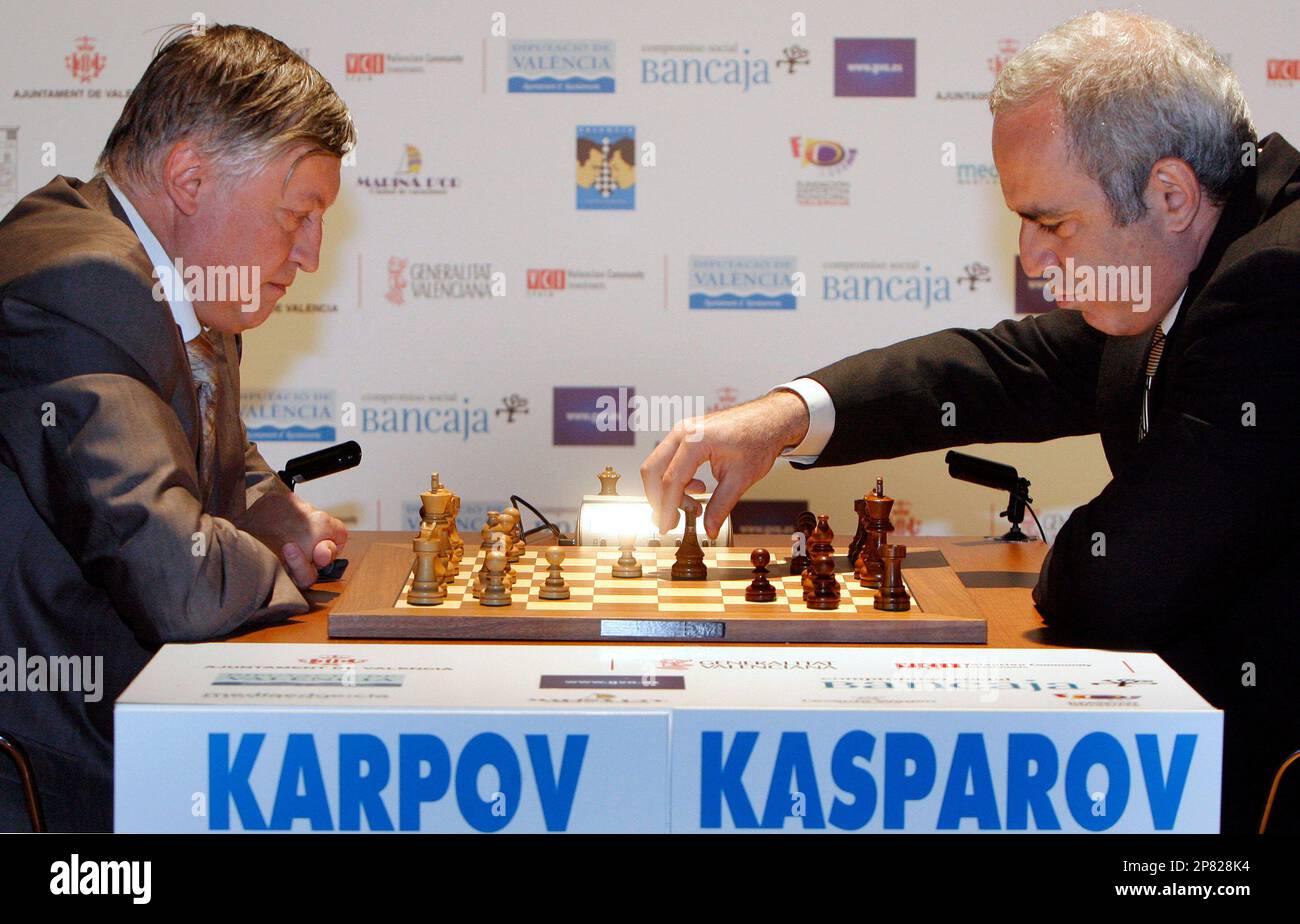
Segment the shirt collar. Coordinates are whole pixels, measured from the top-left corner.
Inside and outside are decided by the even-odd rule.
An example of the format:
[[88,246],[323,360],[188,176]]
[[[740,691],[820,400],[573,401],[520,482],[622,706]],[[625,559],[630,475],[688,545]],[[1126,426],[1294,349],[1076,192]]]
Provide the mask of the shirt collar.
[[176,284],[171,284],[175,271],[175,266],[163,247],[137,210],[113,179],[105,175],[105,181],[119,202],[137,236],[154,266],[156,278],[163,283],[162,289],[171,296],[168,301],[174,320],[181,332],[183,340],[188,343],[200,334],[202,330],[192,303],[187,297],[181,280],[176,280]]
[[1160,323],[1163,332],[1167,336],[1172,328],[1179,312],[1183,300],[1186,294],[1187,289],[1185,287],[1183,291],[1180,295],[1173,306]]

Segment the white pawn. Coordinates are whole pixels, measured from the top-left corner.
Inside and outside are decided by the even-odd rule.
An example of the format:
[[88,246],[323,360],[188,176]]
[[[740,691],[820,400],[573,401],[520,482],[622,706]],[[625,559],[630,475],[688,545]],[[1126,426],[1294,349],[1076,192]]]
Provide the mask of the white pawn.
[[644,570],[635,555],[635,538],[624,535],[621,540],[620,548],[621,554],[612,569],[612,576],[618,578],[641,578]]
[[561,564],[565,556],[564,552],[560,547],[553,546],[547,549],[545,556],[549,565],[547,578],[539,592],[539,599],[548,600],[565,600],[570,599],[570,591],[563,578]]

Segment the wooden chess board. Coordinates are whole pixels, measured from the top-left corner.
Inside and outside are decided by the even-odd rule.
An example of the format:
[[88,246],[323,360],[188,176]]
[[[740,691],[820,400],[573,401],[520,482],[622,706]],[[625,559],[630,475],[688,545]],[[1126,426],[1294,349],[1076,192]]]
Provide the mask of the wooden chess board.
[[566,548],[562,574],[572,594],[568,601],[546,601],[537,595],[548,574],[543,550],[529,549],[513,567],[517,575],[510,606],[483,606],[468,592],[472,572],[481,566],[483,553],[470,546],[444,604],[420,607],[406,602],[415,558],[409,543],[375,543],[358,563],[328,617],[330,638],[457,639],[489,640],[758,642],[986,644],[987,623],[940,551],[910,547],[902,569],[913,607],[902,613],[874,609],[872,590],[860,587],[851,574],[840,574],[841,600],[838,610],[811,610],[803,603],[800,581],[782,561],[769,565],[769,578],[778,593],[775,602],[747,602],[743,593],[753,577],[748,549],[706,548],[707,581],[674,581],[669,578],[675,548],[638,548],[643,578],[615,578],[609,573],[620,552],[615,548]]

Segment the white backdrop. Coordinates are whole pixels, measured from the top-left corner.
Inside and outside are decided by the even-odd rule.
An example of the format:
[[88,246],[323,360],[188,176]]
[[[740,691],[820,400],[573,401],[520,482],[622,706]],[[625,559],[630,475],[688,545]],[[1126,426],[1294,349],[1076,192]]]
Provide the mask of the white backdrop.
[[[407,528],[432,469],[464,497],[463,527],[477,529],[484,509],[517,492],[570,524],[581,494],[597,490],[596,471],[612,463],[638,493],[637,467],[656,441],[655,433],[617,434],[619,445],[554,445],[558,429],[583,408],[555,389],[629,388],[639,395],[698,396],[706,407],[742,400],[848,353],[950,326],[985,326],[1015,315],[1016,220],[1004,209],[991,162],[986,94],[1000,58],[1081,9],[1075,2],[657,2],[275,3],[82,3],[5,3],[0,74],[0,211],[56,174],[86,176],[163,27],[195,18],[257,26],[301,51],[350,105],[361,141],[327,225],[320,271],[299,278],[269,322],[246,338],[244,415],[272,464],[347,438],[363,444],[363,467],[300,489],[359,528]],[[1300,82],[1269,78],[1268,61],[1300,58],[1300,26],[1293,3],[1199,3],[1147,3],[1146,10],[1203,33],[1228,57],[1241,78],[1260,132],[1300,136]],[[691,309],[693,260],[757,258],[804,274],[807,288],[794,310]],[[889,467],[909,523],[927,531],[979,532],[990,527],[990,492],[954,489],[933,457]],[[576,208],[575,142],[583,126],[634,135],[637,152],[633,209]],[[1096,441],[1071,441],[1067,451],[1031,457],[1044,511],[1060,517],[1106,480]],[[852,495],[867,489],[879,465],[845,474],[774,473],[754,495],[811,502],[849,529]],[[863,60],[881,65],[858,88],[889,88],[891,76],[915,84],[914,96],[837,95],[836,72]],[[552,65],[550,77],[613,81],[613,92],[508,92],[509,80],[547,77],[530,65]],[[839,39],[914,39],[914,61],[905,44],[846,42]],[[826,297],[854,286],[868,290],[856,300]],[[1001,448],[991,454],[1014,461],[1025,453]]]

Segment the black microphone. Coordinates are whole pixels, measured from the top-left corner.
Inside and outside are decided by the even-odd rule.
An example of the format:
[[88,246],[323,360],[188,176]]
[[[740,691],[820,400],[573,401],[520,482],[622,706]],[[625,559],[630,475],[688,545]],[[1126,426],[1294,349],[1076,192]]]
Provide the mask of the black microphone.
[[1033,537],[1029,536],[1022,531],[1020,526],[1027,507],[1032,500],[1028,493],[1030,482],[1019,476],[1017,469],[1012,466],[950,450],[945,457],[950,475],[954,478],[1009,493],[1008,508],[999,515],[1009,520],[1010,528],[1006,534],[997,538],[1002,541],[1033,541]]
[[297,484],[329,475],[357,466],[361,460],[361,449],[357,441],[349,441],[288,460],[283,471],[278,473],[280,478],[292,491]]
[[1012,466],[954,451],[949,451],[944,458],[948,465],[950,475],[956,479],[1003,491],[1015,491],[1018,486],[1019,476],[1017,470]]

